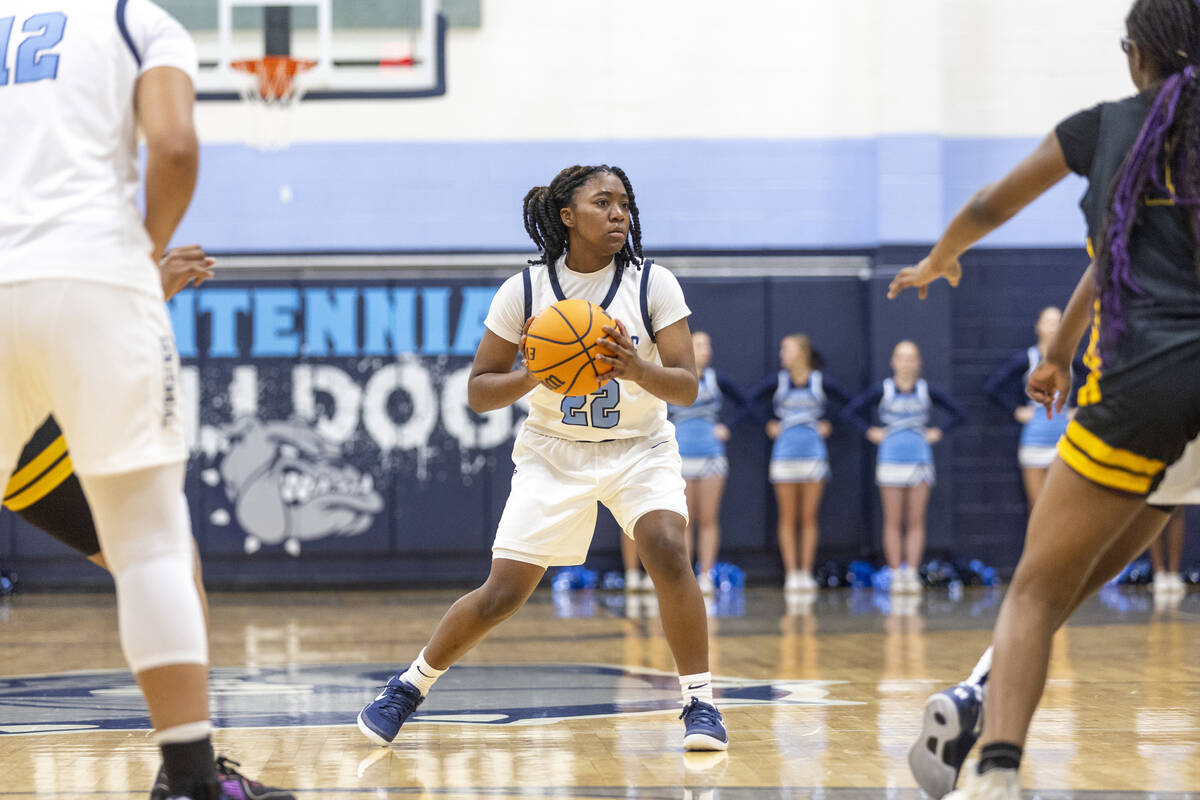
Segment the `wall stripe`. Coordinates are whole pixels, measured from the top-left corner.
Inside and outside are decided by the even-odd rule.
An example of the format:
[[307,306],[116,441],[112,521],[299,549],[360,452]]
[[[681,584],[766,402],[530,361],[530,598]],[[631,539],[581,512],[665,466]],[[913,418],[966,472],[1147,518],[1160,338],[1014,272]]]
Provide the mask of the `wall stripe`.
[[[546,184],[562,166],[579,163],[615,163],[630,172],[643,218],[647,250],[682,249],[834,249],[929,243],[972,191],[999,177],[1037,144],[1027,139],[944,139],[934,136],[899,136],[874,139],[792,140],[712,140],[573,142],[361,142],[301,143],[284,150],[265,152],[238,145],[206,145],[197,195],[175,241],[197,241],[214,251],[254,252],[357,251],[509,251],[529,248],[521,217],[521,200],[531,186]],[[1076,206],[1083,182],[1072,177],[983,243],[1003,247],[1078,247],[1085,228]]]

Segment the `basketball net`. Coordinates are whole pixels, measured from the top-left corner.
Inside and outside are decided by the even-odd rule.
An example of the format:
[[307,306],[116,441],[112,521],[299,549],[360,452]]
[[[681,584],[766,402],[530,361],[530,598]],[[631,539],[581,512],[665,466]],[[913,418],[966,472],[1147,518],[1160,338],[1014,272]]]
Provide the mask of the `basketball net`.
[[246,80],[240,91],[243,99],[252,114],[252,127],[246,143],[263,150],[276,150],[288,147],[292,141],[291,124],[294,113],[304,93],[303,81],[297,78],[317,65],[317,61],[281,56],[265,56],[258,59],[246,59],[231,62],[230,67],[249,76],[254,80]]

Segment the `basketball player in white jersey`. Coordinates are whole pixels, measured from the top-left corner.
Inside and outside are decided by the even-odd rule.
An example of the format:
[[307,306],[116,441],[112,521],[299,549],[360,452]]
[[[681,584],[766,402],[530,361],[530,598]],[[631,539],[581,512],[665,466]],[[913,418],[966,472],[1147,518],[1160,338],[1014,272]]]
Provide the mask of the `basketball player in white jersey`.
[[[513,485],[495,537],[491,573],[483,586],[460,599],[442,619],[429,642],[406,671],[393,677],[378,697],[359,714],[359,727],[372,742],[389,744],[441,674],[527,601],[549,566],[583,564],[594,532],[598,501],[608,507],[626,535],[632,538],[657,591],[664,630],[680,673],[686,750],[726,750],[728,738],[713,700],[707,650],[707,624],[702,594],[690,566],[685,539],[687,508],[681,462],[666,404],[689,406],[697,396],[698,385],[685,298],[674,275],[642,258],[640,224],[632,187],[619,167],[573,167],[561,171],[548,187],[535,187],[525,196],[525,228],[543,255],[501,287],[491,305],[468,385],[468,402],[477,413],[508,406],[530,392],[530,412],[515,440]],[[540,385],[524,365],[512,369],[530,319],[560,299],[583,298],[602,306],[617,323],[601,341],[614,377],[591,395],[567,398]]]
[[[186,452],[180,411],[178,358],[156,267],[189,203],[196,180],[198,147],[192,120],[197,53],[183,27],[148,0],[8,0],[0,26],[0,130],[4,131],[4,169],[0,171],[0,486],[5,485],[26,439],[52,413],[70,444],[73,464],[93,512],[102,551],[116,583],[121,648],[145,695],[168,778],[168,797],[193,800],[245,799],[249,781],[219,781],[209,734],[207,640],[201,600],[193,583],[193,546],[183,484]],[[145,219],[134,203],[138,188],[137,128],[146,134]]]

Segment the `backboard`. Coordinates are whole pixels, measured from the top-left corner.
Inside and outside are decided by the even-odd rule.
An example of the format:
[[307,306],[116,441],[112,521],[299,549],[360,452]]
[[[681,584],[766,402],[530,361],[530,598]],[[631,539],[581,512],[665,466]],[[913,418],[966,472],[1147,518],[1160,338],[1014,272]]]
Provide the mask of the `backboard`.
[[198,101],[233,101],[241,98],[254,77],[230,67],[234,61],[280,55],[316,61],[316,66],[295,79],[306,101],[350,99],[402,99],[445,95],[445,55],[446,23],[438,0],[157,0],[190,30],[199,52],[200,68],[197,84]]

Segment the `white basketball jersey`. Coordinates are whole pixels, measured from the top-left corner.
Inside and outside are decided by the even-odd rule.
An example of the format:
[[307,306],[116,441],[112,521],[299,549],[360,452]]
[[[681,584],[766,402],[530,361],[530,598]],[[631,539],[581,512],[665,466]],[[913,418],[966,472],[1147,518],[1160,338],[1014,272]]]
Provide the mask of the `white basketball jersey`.
[[3,133],[3,167],[0,171],[0,282],[7,283],[43,278],[88,279],[161,294],[161,285],[136,200],[139,181],[134,103],[137,78],[154,67],[175,67],[195,78],[197,67],[195,47],[181,25],[148,0],[6,0],[0,8],[0,129]]
[[[536,315],[560,299],[579,298],[601,305],[612,318],[620,321],[635,344],[640,359],[661,365],[654,333],[690,315],[677,280],[669,271],[647,260],[644,265],[618,266],[614,263],[596,273],[578,273],[567,269],[562,258],[554,267],[535,265],[507,280],[495,297],[484,325],[503,339],[518,343],[525,319]],[[565,397],[540,385],[529,395],[530,413],[523,425],[530,431],[563,439],[593,442],[649,436],[674,430],[667,421],[667,403],[632,381],[612,379],[591,396]]]

